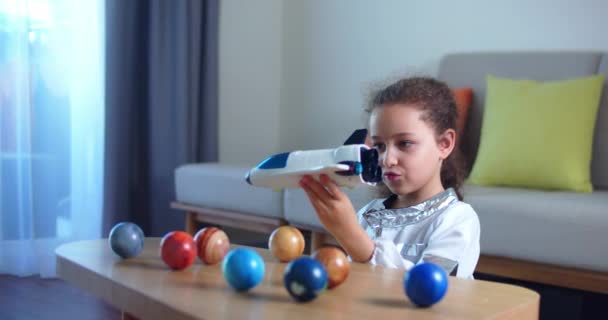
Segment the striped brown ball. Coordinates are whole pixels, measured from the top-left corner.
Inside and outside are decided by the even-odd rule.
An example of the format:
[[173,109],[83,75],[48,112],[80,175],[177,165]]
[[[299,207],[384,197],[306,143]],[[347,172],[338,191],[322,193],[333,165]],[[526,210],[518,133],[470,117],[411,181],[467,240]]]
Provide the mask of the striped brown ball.
[[214,227],[206,227],[197,232],[194,238],[196,244],[198,256],[203,263],[207,265],[212,265],[222,261],[224,257],[230,249],[230,242],[228,237],[225,232],[218,228]]

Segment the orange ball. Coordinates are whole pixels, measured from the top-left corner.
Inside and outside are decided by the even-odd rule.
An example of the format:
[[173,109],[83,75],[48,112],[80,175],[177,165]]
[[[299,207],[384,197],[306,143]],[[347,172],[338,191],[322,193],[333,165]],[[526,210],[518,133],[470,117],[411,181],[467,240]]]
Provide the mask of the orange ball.
[[268,246],[273,256],[282,262],[288,262],[302,255],[304,251],[305,241],[301,232],[296,228],[289,226],[281,226],[273,231],[269,239]]
[[207,265],[212,265],[222,261],[224,257],[230,249],[230,242],[228,237],[224,231],[216,227],[208,227],[200,230],[195,234],[194,241],[196,244],[198,256],[203,263]]
[[350,263],[347,257],[342,250],[336,247],[329,246],[323,247],[317,250],[312,254],[312,258],[316,259],[324,265],[328,274],[328,288],[331,289],[339,285],[345,281],[348,276],[350,269]]

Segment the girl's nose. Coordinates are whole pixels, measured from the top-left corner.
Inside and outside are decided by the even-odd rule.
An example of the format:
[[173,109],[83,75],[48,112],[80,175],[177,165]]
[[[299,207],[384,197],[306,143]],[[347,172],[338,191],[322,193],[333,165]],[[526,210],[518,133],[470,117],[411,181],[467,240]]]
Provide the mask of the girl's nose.
[[392,152],[390,148],[388,148],[380,155],[381,159],[381,163],[383,167],[388,168],[392,166],[396,165],[397,161],[395,155],[394,157],[394,152]]

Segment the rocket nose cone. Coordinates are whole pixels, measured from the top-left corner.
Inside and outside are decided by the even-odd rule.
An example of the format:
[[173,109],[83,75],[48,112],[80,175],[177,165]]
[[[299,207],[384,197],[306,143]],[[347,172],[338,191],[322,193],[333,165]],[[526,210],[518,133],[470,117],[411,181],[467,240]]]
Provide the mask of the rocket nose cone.
[[245,179],[247,183],[251,185],[252,184],[250,178],[250,172],[247,172]]

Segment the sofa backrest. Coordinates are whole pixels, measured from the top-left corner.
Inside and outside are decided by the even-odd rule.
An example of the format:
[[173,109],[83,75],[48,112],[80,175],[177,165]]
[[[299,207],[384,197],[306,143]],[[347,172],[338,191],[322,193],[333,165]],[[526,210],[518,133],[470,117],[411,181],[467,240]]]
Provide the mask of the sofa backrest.
[[[541,51],[539,52],[505,52],[459,53],[446,55],[441,59],[438,72],[438,78],[454,88],[461,87],[472,87],[474,92],[474,100],[468,116],[466,127],[463,136],[462,150],[469,170],[472,166],[478,149],[485,97],[485,78],[487,74],[516,79],[527,79],[541,81],[561,80],[565,79],[588,76],[601,72],[608,75],[608,54],[597,52],[577,52]],[[605,82],[602,100],[598,114],[595,130],[592,166],[592,180],[594,187],[602,189],[608,188],[608,93]]]

